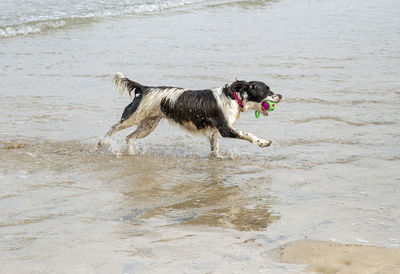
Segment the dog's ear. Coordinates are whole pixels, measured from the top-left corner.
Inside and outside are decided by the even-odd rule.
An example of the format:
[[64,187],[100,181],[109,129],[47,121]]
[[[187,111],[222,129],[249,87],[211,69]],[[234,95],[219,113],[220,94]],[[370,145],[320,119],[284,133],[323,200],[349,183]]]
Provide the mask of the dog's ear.
[[236,80],[236,81],[232,83],[229,87],[229,92],[232,93],[234,92],[242,94],[248,91],[250,86],[248,82],[244,81],[240,81]]
[[249,89],[253,89],[253,91],[256,87],[256,84],[252,83],[254,84],[249,83]]

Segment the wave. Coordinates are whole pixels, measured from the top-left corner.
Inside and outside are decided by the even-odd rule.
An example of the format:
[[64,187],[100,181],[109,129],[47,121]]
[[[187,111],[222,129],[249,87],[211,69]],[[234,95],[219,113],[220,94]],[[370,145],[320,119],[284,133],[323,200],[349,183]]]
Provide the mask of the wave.
[[222,1],[211,3],[208,5],[206,6],[210,7],[215,8],[230,6],[237,6],[246,8],[251,7],[262,7],[270,4],[277,1],[278,0],[224,0],[226,1]]
[[362,126],[375,125],[373,126],[380,125],[393,125],[396,123],[393,121],[361,121],[357,122],[353,121],[349,121],[343,118],[339,117],[326,115],[327,116],[308,117],[310,118],[296,119],[292,121],[295,123],[306,123],[323,120],[331,120],[344,123],[351,126]]
[[5,37],[11,37],[20,35],[24,35],[42,32],[48,30],[54,29],[61,28],[67,25],[81,24],[90,23],[96,20],[95,19],[85,18],[70,18],[66,19],[45,20],[41,21],[33,21],[25,23],[6,26],[0,26],[0,38]]
[[38,33],[75,25],[94,23],[103,19],[124,16],[139,14],[152,14],[178,8],[189,7],[196,7],[193,9],[208,8],[214,8],[218,7],[236,5],[244,7],[265,5],[276,0],[180,0],[170,0],[166,1],[154,0],[141,1],[135,0],[127,0],[123,2],[116,1],[104,2],[99,2],[94,0],[87,3],[87,7],[75,6],[70,9],[65,9],[65,6],[61,6],[49,14],[45,14],[40,10],[21,11],[23,15],[18,15],[13,11],[11,17],[3,16],[0,21],[0,39],[5,38]]
[[6,24],[0,25],[0,38],[4,38],[30,34],[38,33],[54,29],[58,29],[68,26],[83,24],[90,24],[102,20],[102,19],[128,15],[152,13],[156,13],[171,9],[182,7],[203,2],[207,0],[171,0],[169,1],[158,1],[153,3],[139,4],[130,3],[120,4],[113,6],[97,7],[98,11],[93,12],[93,10],[79,10],[71,12],[69,15],[61,17],[59,14],[63,14],[63,12],[56,13],[51,15],[44,15],[42,14],[31,17],[22,22],[11,24]]

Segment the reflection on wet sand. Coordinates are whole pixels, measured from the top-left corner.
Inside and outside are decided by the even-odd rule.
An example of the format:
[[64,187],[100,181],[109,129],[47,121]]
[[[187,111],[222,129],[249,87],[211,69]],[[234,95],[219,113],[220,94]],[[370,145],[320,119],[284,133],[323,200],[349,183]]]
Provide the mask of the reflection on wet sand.
[[[145,225],[149,223],[163,225],[175,225],[179,224],[200,225],[229,228],[239,230],[264,230],[271,221],[279,217],[270,214],[271,198],[258,198],[250,194],[253,190],[243,185],[234,175],[234,168],[232,168],[232,160],[215,161],[200,159],[182,159],[179,165],[163,160],[156,159],[152,157],[145,156],[140,157],[141,165],[133,168],[138,170],[133,174],[122,178],[123,192],[125,196],[124,208],[130,212],[123,218],[135,225]],[[267,183],[265,178],[260,176],[254,180],[260,183]]]
[[[166,191],[160,188],[154,188],[150,196],[145,192],[140,193],[136,192],[130,192],[127,197],[128,200],[135,200],[141,197],[150,205],[155,202],[147,199],[155,196],[164,197],[163,201],[167,203],[158,207],[140,211],[134,217],[136,223],[145,222],[146,219],[154,219],[161,218],[169,224],[178,224],[201,225],[229,228],[240,230],[264,230],[273,219],[269,211],[269,205],[262,204],[254,206],[254,202],[246,200],[241,194],[241,189],[237,186],[225,186],[221,183],[217,183],[203,188],[196,192],[197,187],[185,187],[186,192],[182,193],[179,185]],[[166,196],[170,197],[170,201],[166,201]]]
[[[21,147],[21,141],[8,140],[2,144],[1,158],[9,160],[10,172],[17,167],[26,173],[27,183],[24,189],[32,191],[34,189],[40,190],[42,195],[46,196],[46,189],[50,191],[67,187],[79,193],[73,195],[92,195],[99,191],[121,194],[121,203],[114,206],[116,212],[109,212],[113,216],[121,216],[120,220],[128,225],[139,226],[141,231],[149,231],[158,226],[173,225],[199,225],[228,228],[239,230],[264,230],[270,222],[279,217],[270,215],[272,199],[265,191],[261,197],[257,190],[259,185],[268,186],[267,178],[252,166],[236,169],[239,160],[214,160],[194,158],[168,158],[149,155],[116,157],[112,154],[97,150],[93,146],[72,141],[66,142],[46,142],[24,141]],[[46,169],[58,171],[57,178],[50,178],[48,183],[42,182],[38,184],[29,181],[35,173],[46,173]],[[95,180],[87,182],[85,177],[77,174],[89,172]],[[91,208],[91,201],[87,199],[85,207]],[[6,197],[18,196],[18,193],[11,193]],[[35,220],[39,216],[30,216]],[[69,182],[66,187],[65,182]]]

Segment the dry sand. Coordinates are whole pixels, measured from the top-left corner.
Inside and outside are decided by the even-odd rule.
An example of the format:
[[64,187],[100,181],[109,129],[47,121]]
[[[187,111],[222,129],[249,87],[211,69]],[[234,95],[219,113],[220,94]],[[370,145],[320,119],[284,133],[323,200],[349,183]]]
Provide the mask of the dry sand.
[[400,249],[387,248],[383,247],[370,246],[347,244],[310,240],[298,240],[287,244],[278,249],[274,249],[271,253],[272,258],[280,262],[309,265],[305,270],[310,272],[327,273],[400,273]]

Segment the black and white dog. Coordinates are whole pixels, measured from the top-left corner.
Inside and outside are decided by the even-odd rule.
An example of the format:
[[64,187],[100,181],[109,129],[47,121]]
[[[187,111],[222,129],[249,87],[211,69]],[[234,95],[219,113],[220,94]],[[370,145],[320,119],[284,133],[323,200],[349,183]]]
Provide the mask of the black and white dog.
[[154,87],[144,86],[125,77],[120,72],[114,76],[113,82],[122,95],[126,89],[130,96],[134,97],[132,102],[126,107],[119,122],[113,126],[99,142],[99,146],[105,144],[110,137],[118,131],[132,126],[137,125],[136,131],[126,137],[129,154],[135,154],[134,141],[148,136],[157,126],[162,119],[166,118],[178,124],[192,133],[200,133],[209,138],[211,146],[211,157],[219,157],[218,140],[218,134],[223,137],[244,139],[261,147],[268,147],[272,142],[258,138],[252,134],[234,129],[233,125],[239,117],[241,112],[251,109],[258,111],[264,115],[269,115],[261,104],[267,100],[277,103],[282,99],[282,95],[273,93],[265,83],[257,81],[236,81],[226,87],[203,90],[189,90],[181,88],[161,86]]

